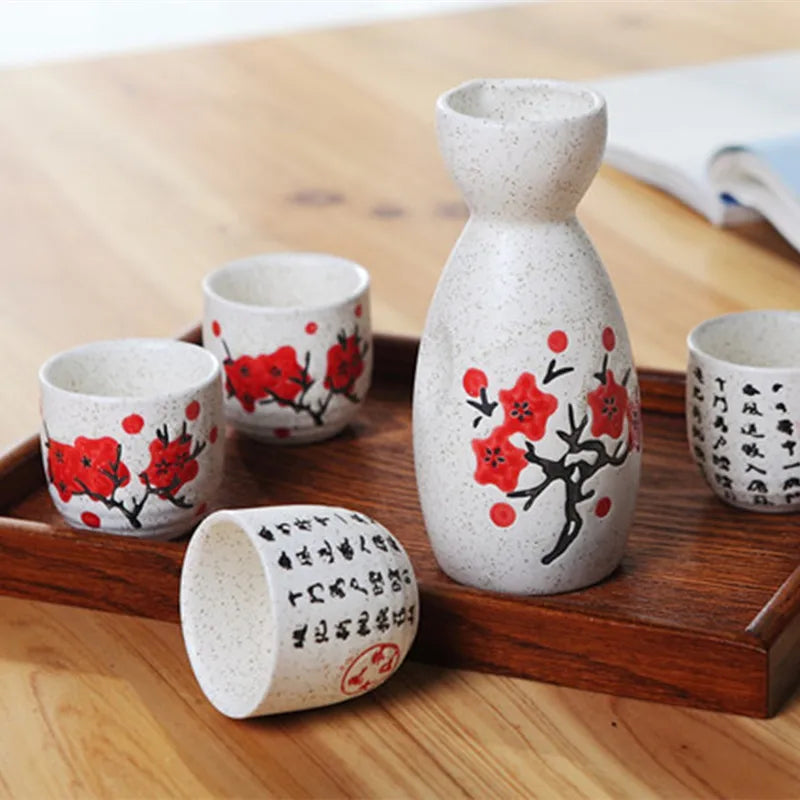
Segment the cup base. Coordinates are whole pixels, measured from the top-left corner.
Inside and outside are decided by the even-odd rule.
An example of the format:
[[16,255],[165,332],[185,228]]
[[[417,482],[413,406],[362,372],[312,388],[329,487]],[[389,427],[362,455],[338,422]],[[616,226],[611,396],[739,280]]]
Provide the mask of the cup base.
[[295,429],[267,428],[254,425],[250,426],[238,421],[232,424],[235,429],[244,435],[263,443],[282,446],[288,446],[308,444],[322,441],[334,437],[347,427],[348,421],[339,422],[326,425]]
[[588,574],[576,575],[569,579],[561,579],[557,584],[540,588],[529,588],[521,591],[517,587],[511,588],[501,581],[488,580],[482,575],[477,577],[467,571],[462,572],[458,568],[451,565],[444,565],[437,559],[438,565],[446,575],[459,584],[483,591],[524,597],[531,596],[538,596],[542,597],[559,595],[586,589],[605,580],[613,574],[619,565],[621,558],[617,558],[610,567],[606,564],[600,564]]
[[783,502],[767,505],[757,505],[752,503],[742,503],[732,499],[726,498],[714,492],[715,496],[726,505],[744,511],[765,514],[783,514],[800,513],[800,503],[791,504],[787,504]]
[[78,532],[87,532],[97,534],[119,536],[125,538],[153,541],[167,541],[176,539],[189,533],[195,525],[202,521],[201,517],[188,523],[172,524],[150,527],[145,530],[138,530],[130,527],[117,529],[111,529],[107,527],[90,527],[78,520],[74,520],[61,516],[71,529]]

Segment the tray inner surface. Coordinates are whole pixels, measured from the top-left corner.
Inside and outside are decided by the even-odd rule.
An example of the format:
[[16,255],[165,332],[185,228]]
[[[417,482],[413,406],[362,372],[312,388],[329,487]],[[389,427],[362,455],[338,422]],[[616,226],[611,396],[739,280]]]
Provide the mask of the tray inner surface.
[[[395,533],[409,551],[422,587],[421,626],[417,655],[421,659],[554,681],[581,687],[759,715],[775,709],[775,694],[786,695],[794,680],[786,671],[796,667],[798,641],[796,575],[800,546],[796,517],[748,514],[723,505],[708,490],[688,455],[682,412],[682,383],[676,375],[642,373],[645,438],[643,480],[634,527],[622,565],[607,581],[583,591],[546,598],[521,598],[477,592],[453,583],[437,569],[425,535],[415,487],[410,422],[410,402],[415,342],[379,337],[376,342],[378,372],[367,404],[356,424],[332,441],[304,447],[269,447],[229,433],[227,470],[220,505],[224,507],[312,502],[347,506],[368,513]],[[75,599],[65,599],[69,584],[48,595],[47,589],[27,591],[8,566],[0,569],[0,592],[172,619],[177,619],[177,579],[184,543],[108,542],[108,537],[67,534],[48,498],[40,468],[22,458],[11,476],[21,483],[23,472],[35,476],[35,485],[0,504],[0,552],[22,563],[25,556],[37,555],[46,575],[52,551],[60,553],[75,567],[83,553],[102,574],[104,551],[143,576],[158,571],[164,602],[148,607],[146,597],[130,599],[120,587],[120,602],[94,602],[91,589],[81,598],[81,575],[74,577]],[[38,521],[52,528],[54,547],[48,551],[45,528],[14,520]],[[38,530],[37,554],[22,552]]]

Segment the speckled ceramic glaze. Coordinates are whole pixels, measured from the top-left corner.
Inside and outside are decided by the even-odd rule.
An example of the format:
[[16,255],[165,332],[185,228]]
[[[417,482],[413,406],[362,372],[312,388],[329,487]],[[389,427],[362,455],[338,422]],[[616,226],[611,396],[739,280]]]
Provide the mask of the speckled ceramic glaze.
[[318,253],[273,253],[232,262],[209,275],[204,281],[205,307],[202,342],[222,363],[226,381],[225,412],[229,422],[247,435],[274,443],[292,444],[321,440],[337,434],[353,419],[365,398],[371,381],[372,359],[368,272],[355,263],[334,256]]
[[556,593],[580,588],[606,577],[620,561],[633,515],[639,480],[641,436],[638,387],[624,322],[612,287],[600,260],[575,215],[575,208],[597,171],[605,144],[606,114],[603,98],[582,86],[552,81],[524,80],[476,80],[441,95],[436,108],[442,153],[472,213],[449,259],[431,305],[421,345],[414,391],[414,450],[421,504],[434,553],[442,569],[457,581],[485,589],[524,594]]
[[800,512],[800,312],[764,310],[736,313],[708,320],[693,330],[688,338],[689,356],[687,379],[686,412],[689,442],[694,458],[712,490],[725,502],[743,509],[765,512]]
[[417,631],[419,611],[417,585],[411,564],[401,544],[382,526],[359,512],[317,504],[216,512],[199,527],[188,546],[182,571],[180,593],[181,622],[188,655],[201,689],[220,712],[236,719],[329,705],[361,695],[385,682],[403,662]]
[[60,513],[72,527],[145,538],[173,538],[192,528],[212,504],[223,474],[224,440],[221,373],[217,361],[202,348],[179,341],[153,339],[130,339],[94,343],[54,356],[40,370],[41,406],[43,422],[42,453],[50,494]]

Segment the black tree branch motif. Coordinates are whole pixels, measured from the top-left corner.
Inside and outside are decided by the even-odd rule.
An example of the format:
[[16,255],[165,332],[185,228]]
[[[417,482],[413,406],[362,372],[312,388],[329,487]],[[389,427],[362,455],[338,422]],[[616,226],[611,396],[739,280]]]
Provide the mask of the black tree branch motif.
[[234,359],[226,342],[222,339],[226,357],[223,363],[227,378],[226,385],[228,396],[236,398],[246,412],[252,413],[256,406],[276,405],[289,408],[298,414],[307,414],[316,426],[323,426],[325,415],[334,397],[340,396],[355,404],[362,400],[355,392],[356,382],[363,372],[366,357],[369,351],[369,342],[363,339],[356,325],[350,336],[343,329],[337,336],[337,343],[327,351],[327,369],[323,382],[326,392],[312,402],[308,397],[310,390],[319,383],[310,374],[311,353],[306,351],[302,366],[298,363],[295,348],[284,346],[272,353],[255,356],[244,355]]
[[[594,490],[585,490],[584,484],[599,471],[607,466],[621,466],[630,452],[624,442],[618,442],[613,452],[609,454],[602,442],[595,439],[580,441],[589,421],[588,413],[576,425],[574,407],[570,403],[568,407],[569,431],[556,431],[559,438],[567,444],[567,449],[557,461],[540,456],[531,442],[526,442],[527,451],[525,457],[527,461],[540,467],[545,478],[533,487],[508,493],[509,498],[527,498],[522,510],[528,511],[535,501],[549,486],[558,481],[563,482],[565,490],[565,521],[554,548],[540,560],[547,566],[565,552],[581,531],[583,522],[578,510],[578,504],[592,498]],[[566,463],[571,456],[583,456],[594,454],[594,461],[579,460]]]
[[[505,418],[486,437],[473,439],[471,443],[476,460],[474,479],[479,484],[496,486],[509,500],[523,500],[522,511],[526,513],[553,484],[562,483],[564,492],[564,519],[552,548],[541,559],[541,564],[550,565],[566,552],[586,525],[587,508],[584,504],[597,493],[586,485],[601,469],[622,467],[632,451],[641,448],[641,426],[638,393],[628,387],[632,372],[626,369],[619,384],[610,365],[610,355],[617,345],[613,329],[607,327],[602,332],[603,355],[599,370],[592,375],[596,385],[591,391],[584,389],[586,411],[579,419],[576,410],[585,406],[577,400],[567,403],[566,429],[555,430],[549,439],[549,447],[560,442],[564,450],[558,458],[544,457],[535,444],[546,436],[549,419],[561,405],[558,397],[548,391],[556,380],[575,371],[575,366],[560,366],[556,357],[549,360],[540,386],[534,373],[521,372],[512,388],[498,390],[498,401],[492,400],[487,390],[489,381],[485,372],[474,366],[466,369],[462,380],[465,392],[471,397],[465,402],[480,415],[472,420],[475,428],[500,406]],[[490,510],[490,520],[499,527],[513,525],[517,511],[508,503],[495,503]],[[547,343],[553,352],[560,353],[568,346],[568,338],[563,331],[553,331]],[[528,465],[535,465],[539,474],[538,482],[525,488],[519,488],[520,478]],[[600,497],[594,508],[594,514],[601,519],[609,513],[613,502],[611,497]],[[525,449],[514,443],[521,434]]]
[[45,447],[48,452],[47,466],[48,478],[65,502],[75,496],[85,496],[107,508],[120,511],[134,530],[142,527],[140,515],[150,497],[155,496],[179,508],[189,509],[194,506],[184,496],[176,494],[184,485],[195,478],[199,469],[197,459],[207,446],[207,442],[194,442],[184,421],[181,432],[171,440],[166,426],[156,430],[156,437],[150,444],[150,464],[137,475],[145,488],[141,496],[129,498],[130,505],[117,497],[118,490],[129,484],[131,476],[129,469],[122,459],[122,445],[109,436],[94,440],[79,436],[72,445],[53,441],[45,428]]

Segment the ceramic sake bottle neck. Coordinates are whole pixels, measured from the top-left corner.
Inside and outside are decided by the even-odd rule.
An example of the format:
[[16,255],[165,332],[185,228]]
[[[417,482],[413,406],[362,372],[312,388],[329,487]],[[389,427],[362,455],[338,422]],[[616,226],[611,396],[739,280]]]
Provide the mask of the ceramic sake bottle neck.
[[574,217],[576,207],[598,170],[605,144],[607,128],[605,103],[599,95],[581,87],[554,81],[502,80],[495,81],[482,80],[465,83],[442,96],[437,105],[437,128],[443,157],[471,212],[473,222],[523,224],[570,222]]

